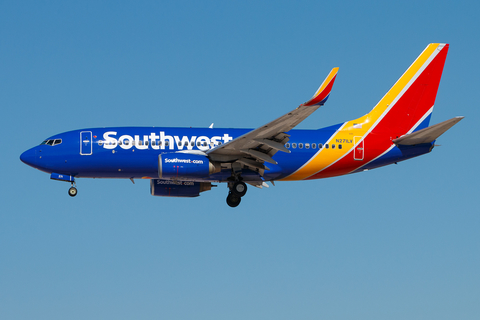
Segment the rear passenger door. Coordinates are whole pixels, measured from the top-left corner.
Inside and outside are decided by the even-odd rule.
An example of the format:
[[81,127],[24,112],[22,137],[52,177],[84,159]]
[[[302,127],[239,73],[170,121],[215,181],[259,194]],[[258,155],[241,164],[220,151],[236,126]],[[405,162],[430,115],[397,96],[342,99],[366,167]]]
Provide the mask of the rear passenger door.
[[364,138],[360,136],[356,136],[355,138],[354,136],[354,143],[355,147],[354,152],[354,160],[360,160],[360,161],[364,159],[364,140],[361,139]]

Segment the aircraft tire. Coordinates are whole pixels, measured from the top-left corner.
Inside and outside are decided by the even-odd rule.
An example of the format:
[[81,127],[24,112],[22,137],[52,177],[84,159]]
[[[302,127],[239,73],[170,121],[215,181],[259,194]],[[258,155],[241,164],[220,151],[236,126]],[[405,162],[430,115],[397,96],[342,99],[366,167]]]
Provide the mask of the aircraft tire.
[[240,204],[241,200],[241,197],[237,196],[232,193],[229,193],[226,200],[228,205],[231,207],[236,207]]
[[71,187],[70,189],[69,187],[68,193],[71,197],[75,197],[77,194],[78,193],[76,188],[75,187]]
[[239,182],[235,182],[231,190],[231,192],[235,195],[239,197],[243,197],[246,193],[247,191],[247,187],[245,183],[241,181],[237,181]]

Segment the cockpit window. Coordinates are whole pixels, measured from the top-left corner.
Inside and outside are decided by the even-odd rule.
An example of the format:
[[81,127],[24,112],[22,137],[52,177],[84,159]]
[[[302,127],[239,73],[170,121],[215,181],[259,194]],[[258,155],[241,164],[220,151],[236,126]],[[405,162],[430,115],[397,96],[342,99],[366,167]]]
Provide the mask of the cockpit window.
[[62,139],[48,139],[50,140],[45,140],[39,145],[47,145],[54,146],[62,143]]

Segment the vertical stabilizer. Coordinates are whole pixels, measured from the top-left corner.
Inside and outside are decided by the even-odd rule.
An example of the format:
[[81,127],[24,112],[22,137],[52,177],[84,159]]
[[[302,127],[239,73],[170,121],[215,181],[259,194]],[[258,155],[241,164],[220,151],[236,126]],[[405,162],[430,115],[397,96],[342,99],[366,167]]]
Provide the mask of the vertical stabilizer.
[[428,45],[420,55],[367,116],[368,122],[372,124],[372,129],[373,133],[388,133],[394,136],[399,136],[427,127],[429,123],[442,73],[449,46],[448,44],[442,44],[437,43]]
[[[283,180],[296,180],[325,178],[355,172],[369,163],[388,153],[395,145],[392,141],[403,136],[428,127],[449,46],[448,44],[430,43],[400,78],[369,113],[360,118],[343,123],[337,131],[327,140],[326,144],[339,144],[343,147],[330,152],[323,148],[295,172]],[[433,136],[439,132],[433,132],[428,130],[428,137]],[[422,139],[426,132],[422,132]],[[420,134],[413,137],[420,137]]]

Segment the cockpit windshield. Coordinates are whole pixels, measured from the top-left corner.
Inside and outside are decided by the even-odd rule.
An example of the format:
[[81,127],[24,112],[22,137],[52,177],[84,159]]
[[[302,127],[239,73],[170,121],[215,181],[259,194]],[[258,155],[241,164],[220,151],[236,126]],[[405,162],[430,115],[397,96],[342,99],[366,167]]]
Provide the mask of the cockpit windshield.
[[58,145],[62,143],[62,139],[48,139],[50,140],[45,140],[39,145],[48,145],[53,146]]

